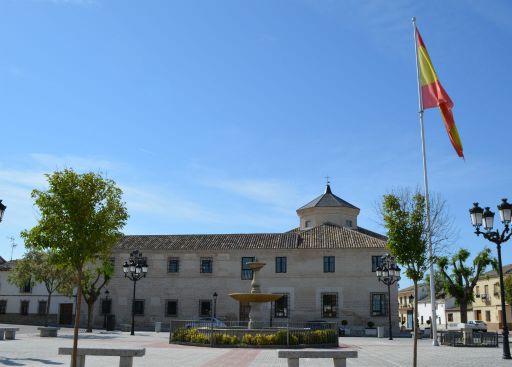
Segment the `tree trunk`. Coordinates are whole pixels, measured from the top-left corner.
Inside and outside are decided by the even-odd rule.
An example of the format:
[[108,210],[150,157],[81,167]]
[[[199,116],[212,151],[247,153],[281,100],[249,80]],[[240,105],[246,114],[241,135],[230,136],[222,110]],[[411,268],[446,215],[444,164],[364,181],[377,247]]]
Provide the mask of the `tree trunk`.
[[48,292],[47,303],[46,310],[46,314],[45,325],[43,326],[47,327],[49,326],[50,310],[50,306],[51,302],[52,292]]
[[418,286],[417,281],[414,281],[414,297],[413,326],[414,331],[413,334],[413,367],[417,367],[417,350],[418,328]]
[[78,334],[80,322],[80,313],[82,297],[82,272],[81,268],[78,272],[78,281],[77,294],[75,322],[74,326],[73,343],[73,347],[71,361],[71,367],[76,367],[77,357],[78,338]]
[[467,323],[467,309],[468,307],[466,298],[461,300],[459,300],[460,306],[461,323]]
[[91,299],[87,304],[88,308],[88,312],[87,327],[87,332],[92,332],[92,319],[94,302],[91,302]]

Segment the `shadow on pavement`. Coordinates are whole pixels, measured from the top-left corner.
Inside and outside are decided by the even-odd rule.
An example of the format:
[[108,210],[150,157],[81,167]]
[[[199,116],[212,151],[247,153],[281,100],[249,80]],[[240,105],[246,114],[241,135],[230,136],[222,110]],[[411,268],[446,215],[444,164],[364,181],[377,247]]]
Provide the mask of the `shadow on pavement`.
[[11,358],[1,357],[0,355],[0,365],[11,366],[20,366],[31,365],[33,364],[22,363],[23,361],[32,362],[39,362],[46,365],[60,365],[64,364],[64,363],[52,361],[51,360],[32,358]]

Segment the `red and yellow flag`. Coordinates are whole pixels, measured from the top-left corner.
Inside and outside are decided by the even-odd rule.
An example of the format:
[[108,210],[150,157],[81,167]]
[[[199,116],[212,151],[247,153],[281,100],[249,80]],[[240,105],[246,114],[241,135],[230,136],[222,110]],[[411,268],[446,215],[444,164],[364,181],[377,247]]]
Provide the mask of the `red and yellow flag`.
[[454,105],[449,96],[442,86],[437,76],[425,45],[417,28],[416,27],[417,53],[419,68],[419,74],[422,96],[422,105],[424,109],[439,107],[445,126],[452,144],[459,157],[464,158],[462,144],[453,118],[452,109]]

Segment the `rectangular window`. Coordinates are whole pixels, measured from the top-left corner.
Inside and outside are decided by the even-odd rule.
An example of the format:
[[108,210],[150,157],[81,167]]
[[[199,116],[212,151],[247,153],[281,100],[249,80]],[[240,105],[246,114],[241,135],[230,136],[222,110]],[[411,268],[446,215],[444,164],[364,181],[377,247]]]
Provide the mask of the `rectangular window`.
[[20,314],[23,315],[28,315],[29,311],[29,301],[24,300],[26,301],[21,301],[20,306]]
[[203,273],[212,273],[213,265],[213,259],[210,257],[202,257],[200,260],[200,272]]
[[176,300],[167,300],[166,305],[166,316],[168,316],[173,317],[178,315],[178,301]]
[[307,228],[311,227],[311,221],[307,220],[306,222],[305,220],[305,228]]
[[475,293],[476,297],[479,297],[480,295],[480,288],[481,287],[477,286],[476,287]]
[[255,257],[242,257],[241,264],[241,279],[244,280],[252,280],[253,278],[253,271],[249,268],[248,263],[255,261]]
[[31,293],[32,291],[32,282],[30,278],[25,284],[25,285],[20,288],[20,293]]
[[134,314],[138,316],[143,316],[144,314],[144,306],[145,301],[143,300],[135,300],[133,304],[134,310]]
[[179,271],[179,258],[175,257],[172,257],[168,259],[168,273],[178,273]]
[[486,285],[484,287],[484,292],[487,297],[489,297],[489,287],[490,286]]
[[382,256],[372,256],[372,272],[376,272],[377,268],[382,265]]
[[274,310],[274,318],[288,318],[289,316],[289,302],[288,304],[289,299],[288,294],[284,294],[282,297],[275,301],[274,302],[273,306]]
[[421,316],[421,324],[425,323],[424,322],[423,316]]
[[111,306],[112,300],[110,299],[102,299],[101,304],[101,313],[102,315],[106,315],[111,314]]
[[38,304],[38,315],[46,315],[47,307],[47,301],[39,301]]
[[211,311],[212,309],[211,304],[211,300],[200,300],[199,303],[199,316],[202,317],[207,317],[211,316]]
[[6,314],[6,310],[7,300],[0,300],[0,314]]
[[453,322],[453,313],[448,313],[448,322]]
[[384,316],[387,314],[386,311],[386,294],[384,293],[372,293],[371,296],[371,315],[374,316]]
[[337,293],[324,293],[326,294],[322,294],[322,317],[327,318],[336,318],[337,316]]
[[490,322],[491,320],[491,311],[487,310],[485,312],[485,321]]
[[500,288],[499,283],[495,283],[493,288],[494,295],[499,296],[500,292]]
[[335,272],[335,257],[333,256],[324,256],[324,273]]
[[352,227],[352,220],[346,220],[346,226],[348,227]]
[[278,273],[286,273],[287,271],[287,258],[285,257],[276,257],[275,260],[275,272]]

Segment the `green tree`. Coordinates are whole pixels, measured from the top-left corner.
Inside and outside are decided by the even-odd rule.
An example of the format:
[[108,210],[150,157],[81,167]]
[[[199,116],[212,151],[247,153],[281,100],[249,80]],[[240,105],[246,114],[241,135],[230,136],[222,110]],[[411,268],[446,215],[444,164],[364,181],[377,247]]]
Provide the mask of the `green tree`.
[[418,192],[412,193],[406,190],[400,192],[384,195],[381,210],[385,228],[387,229],[388,245],[389,250],[396,259],[398,263],[404,267],[406,276],[413,281],[415,298],[414,299],[414,323],[413,354],[413,366],[417,367],[417,346],[418,330],[416,321],[418,320],[418,283],[422,280],[429,265],[429,258],[427,253],[426,228],[425,200],[423,195]]
[[[496,267],[496,260],[491,255],[491,249],[485,248],[476,256],[471,265],[467,265],[466,262],[470,256],[470,252],[462,248],[450,259],[443,257],[439,257],[437,263],[443,277],[443,282],[444,288],[447,294],[453,297],[460,308],[461,322],[467,323],[467,311],[468,305],[474,301],[474,294],[473,290],[481,275],[489,265]],[[449,274],[449,267],[452,269]]]
[[88,307],[87,314],[87,332],[92,332],[92,321],[94,306],[95,303],[101,295],[101,290],[107,285],[113,274],[113,267],[109,260],[101,264],[101,266],[92,268],[88,268],[84,270],[84,274],[82,282],[82,286],[84,299]]
[[512,305],[512,276],[510,275],[508,275],[504,280],[505,294],[505,298],[506,302],[508,305]]
[[[438,295],[442,293],[444,289],[444,278],[439,269],[435,269],[434,274],[434,287],[436,295]],[[428,274],[425,274],[424,281],[426,285],[427,289],[430,289],[430,273],[426,273]]]
[[49,322],[50,311],[52,295],[57,291],[65,295],[71,296],[73,289],[73,274],[68,267],[62,268],[55,263],[55,258],[53,251],[29,250],[22,259],[17,260],[8,277],[9,281],[17,286],[22,287],[30,282],[32,287],[36,283],[43,283],[48,293],[47,299],[46,310],[45,326],[48,326]]
[[72,367],[76,367],[76,354],[78,342],[78,330],[80,323],[80,310],[82,299],[82,283],[86,265],[100,261],[106,261],[114,245],[122,235],[120,231],[127,221],[128,215],[122,197],[122,190],[116,186],[115,182],[92,172],[80,174],[71,169],[67,169],[46,175],[49,186],[47,191],[32,190],[32,196],[40,213],[40,218],[38,224],[30,230],[22,232],[22,236],[28,245],[37,249],[51,249],[55,254],[56,263],[61,267],[71,267],[75,273],[77,292],[77,307],[75,319],[72,361]]

